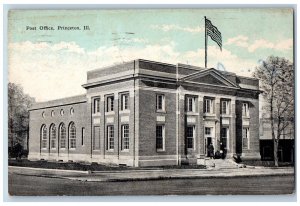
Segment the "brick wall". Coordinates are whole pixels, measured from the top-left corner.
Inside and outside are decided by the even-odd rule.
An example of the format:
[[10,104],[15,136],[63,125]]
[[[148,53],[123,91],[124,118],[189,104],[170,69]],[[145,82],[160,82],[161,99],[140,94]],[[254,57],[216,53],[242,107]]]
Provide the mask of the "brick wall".
[[[70,105],[57,106],[57,107],[42,108],[35,110],[30,111],[29,150],[30,153],[29,156],[35,159],[52,159],[59,160],[60,158],[64,158],[71,154],[88,154],[91,142],[89,138],[90,136],[90,132],[89,128],[90,126],[90,108],[87,102],[83,103],[74,103]],[[71,122],[75,122],[76,132],[76,149],[68,149],[68,129]],[[66,136],[67,140],[66,143],[66,149],[60,149],[59,138],[59,128],[61,124],[65,125],[67,131]],[[49,130],[51,124],[54,124],[56,128],[56,148],[54,149],[50,148],[50,135]],[[41,149],[41,129],[42,125],[46,125],[47,131],[47,149]],[[82,146],[82,128],[85,128],[85,134]],[[74,111],[73,115],[69,114],[72,107]],[[61,115],[61,110],[63,110],[65,114]],[[54,111],[54,115],[51,116],[52,111]],[[45,117],[41,116],[44,112]]]
[[[169,164],[165,159],[173,159],[172,164],[176,163],[176,157],[169,157],[176,154],[176,94],[167,92],[139,90],[139,151],[138,151],[141,164],[151,164],[149,161],[145,163],[141,160],[157,159],[157,160],[161,159],[164,164]],[[165,147],[164,151],[158,151],[156,148],[156,125],[165,125]],[[165,94],[165,112],[156,112],[156,94]],[[166,121],[160,121],[164,119]],[[157,161],[156,164],[160,164]]]

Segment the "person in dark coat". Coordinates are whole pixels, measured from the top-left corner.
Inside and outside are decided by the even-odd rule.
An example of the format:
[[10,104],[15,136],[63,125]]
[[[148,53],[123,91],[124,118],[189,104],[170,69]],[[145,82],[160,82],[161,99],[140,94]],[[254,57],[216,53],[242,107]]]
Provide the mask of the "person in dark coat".
[[214,156],[214,148],[212,143],[210,143],[210,145],[208,147],[208,156],[212,159]]
[[221,158],[224,159],[225,159],[225,148],[222,142],[220,144],[220,148]]

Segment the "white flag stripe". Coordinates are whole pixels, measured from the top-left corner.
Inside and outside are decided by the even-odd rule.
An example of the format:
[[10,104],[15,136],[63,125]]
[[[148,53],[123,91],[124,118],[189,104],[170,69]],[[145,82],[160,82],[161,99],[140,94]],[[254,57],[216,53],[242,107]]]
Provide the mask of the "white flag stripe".
[[206,19],[206,31],[207,29],[206,34],[211,37],[210,38],[218,44],[221,50],[222,50],[222,38],[221,33],[218,29],[218,28],[214,26],[211,22],[211,21]]
[[222,44],[222,40],[219,38],[213,35],[209,35],[208,33],[208,37],[209,36],[215,41],[217,41],[217,43]]

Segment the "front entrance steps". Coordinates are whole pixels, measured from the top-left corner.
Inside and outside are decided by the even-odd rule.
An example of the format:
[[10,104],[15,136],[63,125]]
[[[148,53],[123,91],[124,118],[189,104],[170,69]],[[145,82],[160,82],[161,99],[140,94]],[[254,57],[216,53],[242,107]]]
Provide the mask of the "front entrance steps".
[[197,160],[197,164],[201,165],[205,165],[208,168],[225,169],[232,169],[240,167],[240,165],[236,163],[233,159],[229,158],[225,159],[218,159],[202,158],[204,159],[199,159]]

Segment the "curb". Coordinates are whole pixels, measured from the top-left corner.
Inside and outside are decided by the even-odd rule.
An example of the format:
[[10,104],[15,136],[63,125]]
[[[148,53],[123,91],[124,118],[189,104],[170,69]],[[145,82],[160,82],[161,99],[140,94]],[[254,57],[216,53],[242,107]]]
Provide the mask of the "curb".
[[216,178],[214,179],[222,178],[227,179],[237,177],[246,177],[246,178],[250,177],[254,177],[258,176],[262,177],[275,176],[282,176],[295,175],[292,173],[283,173],[279,174],[257,174],[251,175],[247,174],[233,175],[219,175],[221,176],[216,175],[198,176],[165,176],[151,177],[131,178],[105,178],[91,179],[87,178],[82,179],[71,177],[56,177],[65,179],[74,180],[85,182],[120,182],[139,181],[149,181],[162,180],[181,179],[199,179]]
[[[82,177],[77,177],[67,176],[56,174],[23,174],[19,172],[15,173],[19,175],[42,177],[53,178],[73,180],[84,182],[117,182],[140,181],[147,181],[177,179],[196,179],[219,178],[224,178],[229,179],[227,178],[241,177],[272,176],[280,176],[295,175],[294,171],[287,171],[289,172],[283,171],[285,172],[277,173],[279,172],[271,173],[267,173],[259,172],[255,174],[244,174],[246,173],[235,174],[219,175],[218,173],[214,174],[210,174],[194,175],[190,176],[186,175],[178,175],[180,176],[174,175],[165,175],[167,176],[162,175],[154,177],[135,177],[137,178],[127,177],[123,178],[117,177],[111,177],[108,175],[103,177],[99,176],[94,178],[89,178],[88,176]],[[61,170],[60,170],[58,172],[62,171],[66,172],[86,174],[89,174],[88,171]],[[36,170],[53,171],[57,172],[57,170],[55,169],[47,169],[31,168],[27,168],[30,170]],[[24,167],[19,167],[9,166],[12,168],[16,168],[20,169],[21,168],[23,169]],[[125,171],[128,173],[133,172],[129,170],[130,171]],[[124,171],[118,171],[118,173],[122,173]],[[104,174],[111,173],[106,171]],[[199,170],[200,172],[200,169],[193,169],[195,172],[195,170]],[[134,172],[139,171],[138,169]],[[139,172],[145,172],[143,171],[139,170],[141,171]],[[148,171],[150,170],[145,170]],[[158,170],[153,170],[156,171]],[[210,170],[205,170],[208,171]]]
[[109,173],[118,173],[122,172],[123,173],[140,172],[154,172],[171,171],[206,171],[209,169],[205,168],[207,169],[147,169],[133,170],[135,169],[129,170],[120,170],[106,171],[108,170],[102,171],[91,171],[92,174]]
[[[217,176],[213,175],[207,176],[183,176],[185,177],[166,176],[143,178],[123,178],[107,179],[106,182],[118,182],[137,181],[146,181],[159,180],[178,179],[201,179],[214,178],[219,179],[217,178],[222,178],[227,179],[237,177],[254,177],[258,176],[262,177],[273,176],[279,176],[294,175],[292,174],[257,174],[253,175],[239,175],[221,176]],[[90,180],[86,180],[84,181],[91,182],[96,182],[98,181]],[[102,182],[103,182],[103,180],[99,180]]]
[[75,173],[88,174],[89,174],[89,171],[72,170],[70,170],[56,169],[40,168],[28,167],[12,166],[8,166],[8,168],[24,169],[33,170],[46,171],[61,172]]

